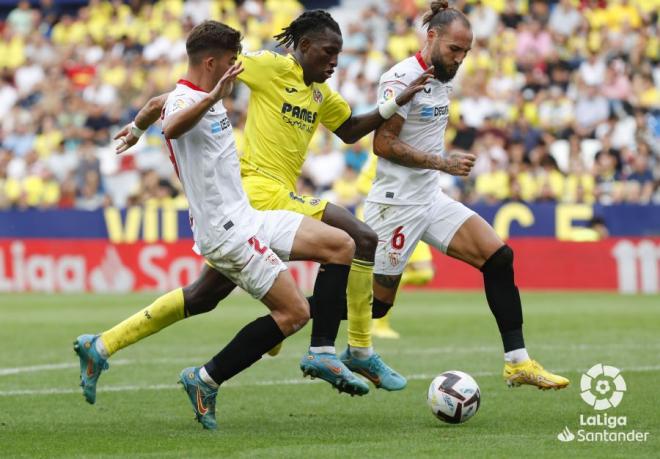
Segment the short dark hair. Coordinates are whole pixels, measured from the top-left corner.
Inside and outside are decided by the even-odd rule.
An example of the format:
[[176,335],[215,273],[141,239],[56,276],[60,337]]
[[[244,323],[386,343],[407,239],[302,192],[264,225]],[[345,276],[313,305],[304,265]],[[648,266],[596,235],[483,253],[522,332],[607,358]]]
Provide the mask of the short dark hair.
[[286,27],[282,32],[274,37],[282,47],[289,47],[293,45],[294,49],[297,48],[299,42],[302,37],[311,33],[323,32],[327,28],[341,36],[341,31],[339,26],[328,12],[321,10],[311,10],[303,13]]
[[240,32],[220,22],[211,20],[206,20],[193,28],[188,37],[186,43],[186,49],[188,56],[192,63],[198,63],[201,57],[204,53],[213,52],[220,50],[232,51],[238,53],[242,48],[240,43],[242,38]]
[[442,29],[456,20],[461,20],[466,27],[471,28],[471,25],[464,13],[457,9],[449,7],[447,0],[435,0],[431,2],[430,10],[423,17],[423,25],[427,26],[427,30],[434,28]]

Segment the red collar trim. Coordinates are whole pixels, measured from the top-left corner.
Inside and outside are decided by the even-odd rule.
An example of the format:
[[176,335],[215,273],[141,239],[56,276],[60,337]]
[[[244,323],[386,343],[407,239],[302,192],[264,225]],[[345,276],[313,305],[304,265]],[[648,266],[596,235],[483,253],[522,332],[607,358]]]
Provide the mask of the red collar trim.
[[428,67],[425,62],[423,58],[422,59],[421,51],[418,51],[415,55],[415,57],[422,68],[425,72],[428,68]]
[[177,83],[177,84],[181,84],[187,86],[192,89],[198,91],[206,93],[208,92],[204,90],[203,89],[187,80],[183,79],[179,79]]

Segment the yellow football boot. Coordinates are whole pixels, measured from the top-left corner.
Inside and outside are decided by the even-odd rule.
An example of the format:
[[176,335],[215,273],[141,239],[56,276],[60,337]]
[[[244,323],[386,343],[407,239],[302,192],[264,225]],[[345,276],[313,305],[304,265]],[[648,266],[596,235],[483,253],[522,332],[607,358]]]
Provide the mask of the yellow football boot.
[[387,339],[400,339],[400,334],[391,328],[389,317],[390,313],[388,312],[385,316],[379,319],[373,319],[372,324],[372,335],[376,337]]
[[567,378],[551,373],[546,370],[536,361],[532,359],[527,360],[516,364],[506,363],[503,372],[503,376],[506,382],[509,387],[516,387],[525,384],[535,386],[542,390],[555,389],[561,389],[569,386],[569,381]]
[[282,343],[284,342],[281,342],[267,352],[268,354],[269,355],[273,357],[277,356],[280,352],[282,348]]

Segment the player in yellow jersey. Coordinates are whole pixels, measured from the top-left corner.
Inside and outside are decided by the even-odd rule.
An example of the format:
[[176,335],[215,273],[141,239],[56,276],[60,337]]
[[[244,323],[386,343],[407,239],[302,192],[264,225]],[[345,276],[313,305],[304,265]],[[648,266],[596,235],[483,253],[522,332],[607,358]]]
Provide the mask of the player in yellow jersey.
[[[251,89],[245,135],[246,143],[241,165],[243,184],[252,206],[258,210],[283,209],[299,212],[346,231],[355,241],[356,249],[348,280],[347,296],[349,347],[340,357],[348,368],[367,377],[378,387],[388,390],[399,390],[405,387],[407,380],[385,364],[373,350],[371,336],[373,263],[378,238],[370,228],[345,209],[315,197],[296,195],[295,183],[306,156],[308,144],[320,123],[347,143],[352,143],[378,127],[400,106],[409,102],[415,94],[423,89],[431,71],[414,80],[388,107],[380,107],[360,116],[353,116],[350,107],[342,97],[330,89],[325,82],[333,74],[342,45],[342,36],[338,25],[326,11],[306,11],[275,37],[283,47],[293,47],[293,53],[287,56],[265,51],[242,55],[239,59],[245,69],[238,78]],[[200,279],[167,302],[167,311],[185,311],[191,315],[211,310],[227,293],[226,281],[220,273],[207,267],[202,273]],[[119,154],[137,141],[136,137],[157,119],[165,99],[165,95],[153,99],[141,110],[132,126],[124,128],[117,136],[122,143],[118,149]],[[310,352],[335,353],[334,336],[326,341],[313,343]],[[121,345],[110,346],[114,351],[146,336],[121,326],[117,336],[132,335],[131,342],[123,340]],[[315,373],[308,354],[300,361],[303,374]],[[310,301],[312,317],[317,318],[334,312],[314,307],[313,297]],[[312,336],[316,326],[332,322],[313,320]],[[317,280],[328,273],[322,265]],[[155,327],[149,334],[160,330]]]
[[[432,254],[429,245],[422,241],[419,241],[410,258],[401,277],[400,286],[411,285],[423,285],[431,281],[434,275],[434,270],[432,260]],[[398,339],[401,335],[391,327],[390,321],[391,311],[384,311],[374,307],[372,310],[373,323],[372,330],[372,335],[377,337],[389,339]],[[372,186],[373,181],[376,175],[377,165],[377,157],[372,153],[364,167],[363,167],[357,180],[357,186],[358,190],[363,196],[367,196]],[[363,220],[363,210],[361,207],[357,213],[359,218]]]

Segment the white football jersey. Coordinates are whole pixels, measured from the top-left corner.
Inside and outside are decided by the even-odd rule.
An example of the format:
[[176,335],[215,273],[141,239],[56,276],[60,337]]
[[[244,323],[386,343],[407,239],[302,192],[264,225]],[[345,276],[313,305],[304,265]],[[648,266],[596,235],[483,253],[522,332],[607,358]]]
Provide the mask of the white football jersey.
[[[257,232],[263,216],[250,205],[241,183],[239,163],[230,121],[221,100],[210,109],[194,127],[176,139],[166,139],[171,159],[177,174],[182,183],[189,205],[190,218],[197,251],[204,255],[221,246],[231,247],[242,243]],[[185,80],[179,80],[175,89],[168,97],[163,110],[163,119],[201,100],[207,94],[204,90]]]
[[[410,103],[397,109],[397,114],[405,119],[399,138],[404,142],[419,150],[440,156],[444,155],[444,137],[449,115],[449,95],[451,91],[451,85],[431,78],[423,90],[416,94]],[[401,166],[385,159],[378,157],[376,177],[367,199],[372,202],[388,204],[425,204],[433,200],[440,188],[439,171]],[[398,63],[381,76],[378,92],[378,103],[381,104],[402,92],[410,83],[427,69],[420,53]]]

